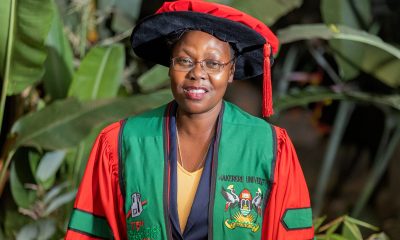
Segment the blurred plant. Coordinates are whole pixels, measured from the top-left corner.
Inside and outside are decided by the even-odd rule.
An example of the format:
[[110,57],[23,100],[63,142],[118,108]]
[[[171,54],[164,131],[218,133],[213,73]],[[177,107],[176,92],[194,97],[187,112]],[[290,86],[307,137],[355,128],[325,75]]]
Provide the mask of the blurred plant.
[[[95,0],[75,1],[54,0],[32,1],[5,0],[0,5],[0,25],[4,29],[0,34],[0,77],[2,84],[0,103],[1,146],[0,167],[0,208],[5,210],[0,212],[0,237],[22,239],[63,237],[71,208],[70,204],[82,175],[91,146],[100,129],[107,124],[161,105],[172,98],[169,90],[164,89],[168,84],[167,68],[144,63],[136,58],[129,49],[128,37],[144,7],[141,0]],[[377,25],[373,23],[366,6],[371,6],[367,0],[356,2],[356,8],[362,12],[358,18],[348,9],[345,1],[323,0],[321,3],[325,24],[295,25],[278,32],[282,43],[289,45],[295,41],[317,38],[328,40],[329,44],[320,46],[307,45],[317,63],[336,81],[331,87],[316,87],[290,91],[285,87],[280,86],[282,96],[275,103],[278,112],[288,108],[326,100],[340,100],[379,105],[397,112],[400,108],[400,98],[397,93],[381,94],[362,91],[348,83],[364,70],[392,88],[400,86],[399,74],[400,54],[397,48],[383,41],[375,35]],[[255,16],[270,25],[289,12],[302,4],[302,0],[266,0],[260,1],[220,0]],[[276,67],[284,79],[292,72],[296,64],[296,49],[282,68]],[[368,189],[371,190],[385,167],[392,151],[382,147],[381,153],[385,155]],[[333,159],[342,131],[336,131],[328,159]],[[339,74],[326,62],[325,53],[334,56],[340,67]],[[381,146],[396,146],[396,138],[387,137]],[[329,163],[321,177],[327,179],[331,168]],[[346,117],[341,116],[341,123],[338,129],[344,129]],[[342,115],[349,114],[351,107],[344,107]],[[388,135],[393,129],[392,124],[388,123]],[[327,186],[321,185],[320,196]],[[355,19],[364,19],[358,25]],[[323,197],[315,203],[322,204]],[[342,16],[345,20],[335,21]]]
[[[40,160],[40,155],[31,151],[25,151],[25,155],[20,153],[16,157],[21,159],[15,159],[11,165],[10,176],[10,185],[13,198],[18,206],[18,212],[27,217],[27,223],[30,219],[34,221],[23,226],[16,235],[16,239],[47,239],[52,236],[56,232],[57,226],[54,217],[50,217],[51,214],[61,209],[66,204],[75,198],[76,190],[66,190],[69,184],[68,182],[56,184],[56,174],[61,166],[66,155],[65,151],[59,151],[47,152]],[[13,227],[6,230],[6,233],[15,227],[12,218],[7,218],[5,224]],[[31,166],[28,168],[21,168],[22,164]],[[63,222],[65,219],[60,218],[59,221]],[[18,171],[16,169],[25,169]]]
[[[138,61],[128,54],[130,61],[126,61],[126,54],[123,40],[128,37],[137,16],[122,9],[128,6],[136,6],[138,15],[141,1],[129,0],[111,1],[97,1],[72,2],[67,5],[67,1],[58,1],[56,6],[52,0],[37,2],[8,0],[0,5],[0,24],[8,30],[0,34],[0,60],[2,87],[1,109],[2,129],[1,134],[0,185],[2,227],[0,233],[8,238],[27,239],[46,239],[63,236],[77,187],[81,178],[92,143],[103,126],[112,122],[163,104],[171,99],[170,91],[160,90],[160,86],[148,80],[145,74],[138,85],[148,94],[142,94],[140,89],[133,91],[129,79],[134,73],[139,75],[148,69],[139,70],[136,66]],[[106,26],[105,18],[111,18],[115,27]],[[12,197],[8,197],[8,186]]]
[[[375,34],[379,31],[379,23],[373,20],[370,0],[355,1],[349,0],[322,0],[320,6],[321,13],[324,24],[310,24],[292,25],[277,32],[282,44],[291,44],[297,41],[306,40],[305,44],[300,45],[300,48],[305,47],[319,67],[331,82],[328,86],[314,86],[321,82],[321,77],[314,83],[300,89],[289,89],[288,80],[296,67],[298,60],[298,55],[286,55],[283,66],[275,68],[283,77],[277,86],[279,98],[275,102],[276,111],[281,111],[293,106],[306,106],[311,103],[318,102],[331,102],[335,100],[339,100],[339,106],[330,135],[321,170],[319,174],[317,187],[313,196],[314,214],[319,215],[324,207],[328,183],[335,165],[335,160],[350,119],[356,107],[364,105],[373,105],[382,111],[386,119],[383,133],[376,154],[373,158],[374,163],[367,181],[352,214],[355,216],[359,215],[382,177],[394,152],[400,141],[400,120],[399,116],[400,104],[400,95],[398,90],[400,85],[400,49],[394,45],[387,43]],[[367,81],[366,76],[380,83],[384,90],[375,88],[367,89],[363,87]],[[336,66],[332,65],[331,56],[335,59]],[[315,41],[312,39],[324,39],[328,42]],[[291,53],[300,51],[291,49]],[[297,49],[295,44],[292,49]]]
[[327,223],[323,224],[326,218],[327,217],[321,217],[314,220],[315,234],[315,238],[318,240],[361,240],[365,239],[370,240],[389,240],[388,236],[382,232],[373,234],[366,238],[363,237],[360,227],[366,228],[375,232],[379,231],[379,228],[367,223],[348,216],[344,215],[333,220]]

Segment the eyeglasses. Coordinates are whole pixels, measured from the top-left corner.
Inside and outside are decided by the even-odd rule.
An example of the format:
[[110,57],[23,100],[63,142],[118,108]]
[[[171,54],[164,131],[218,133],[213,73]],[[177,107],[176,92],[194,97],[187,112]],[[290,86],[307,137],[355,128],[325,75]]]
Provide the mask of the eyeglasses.
[[234,58],[225,63],[223,63],[219,61],[210,59],[206,59],[199,61],[195,61],[192,59],[188,57],[176,57],[171,59],[171,66],[173,70],[177,71],[188,72],[192,70],[195,66],[195,64],[200,63],[201,66],[203,70],[207,73],[212,74],[219,73],[223,68],[234,60]]

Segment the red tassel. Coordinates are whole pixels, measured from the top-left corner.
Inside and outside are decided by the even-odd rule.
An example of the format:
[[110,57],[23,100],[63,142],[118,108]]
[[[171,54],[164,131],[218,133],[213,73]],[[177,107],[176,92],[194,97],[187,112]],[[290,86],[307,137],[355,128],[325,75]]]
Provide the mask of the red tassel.
[[263,96],[262,113],[263,117],[268,117],[272,115],[273,113],[272,91],[271,73],[270,58],[271,51],[270,49],[271,47],[267,42],[264,46],[264,64],[263,85]]

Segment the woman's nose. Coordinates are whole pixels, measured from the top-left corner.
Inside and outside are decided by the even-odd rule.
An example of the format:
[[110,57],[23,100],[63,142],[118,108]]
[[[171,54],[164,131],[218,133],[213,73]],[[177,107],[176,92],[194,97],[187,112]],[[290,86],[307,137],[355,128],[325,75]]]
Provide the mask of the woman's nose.
[[203,67],[204,62],[195,62],[193,68],[189,71],[190,77],[190,79],[195,80],[199,79],[202,80],[206,78],[207,74]]

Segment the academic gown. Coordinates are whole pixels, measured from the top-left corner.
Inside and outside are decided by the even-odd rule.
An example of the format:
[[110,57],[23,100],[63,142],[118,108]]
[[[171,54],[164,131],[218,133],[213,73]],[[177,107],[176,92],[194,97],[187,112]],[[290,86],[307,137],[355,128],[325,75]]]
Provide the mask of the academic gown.
[[[127,226],[126,215],[124,208],[124,201],[119,176],[119,136],[120,130],[123,125],[123,120],[105,127],[98,136],[93,146],[82,181],[80,185],[74,205],[74,208],[65,239],[127,239],[127,227],[141,227],[139,226]],[[261,239],[286,240],[295,240],[312,239],[314,230],[311,224],[304,227],[290,222],[297,213],[301,213],[297,216],[306,222],[311,223],[309,192],[294,148],[285,130],[273,125],[276,137],[276,158],[270,192],[266,204],[263,218]],[[174,114],[171,114],[171,124],[168,138],[170,139],[169,151],[171,151],[171,189],[169,198],[171,202],[171,206],[169,210],[169,217],[172,228],[172,235],[174,239],[196,240],[207,239],[208,219],[208,211],[198,211],[205,208],[201,205],[208,204],[210,183],[210,176],[212,169],[212,155],[214,143],[208,151],[202,176],[200,180],[186,228],[182,234],[180,230],[176,202],[176,150],[176,135]],[[219,138],[213,137],[213,143]],[[304,208],[307,214],[301,212]],[[219,239],[217,235],[213,239]],[[216,135],[220,134],[217,129]]]

